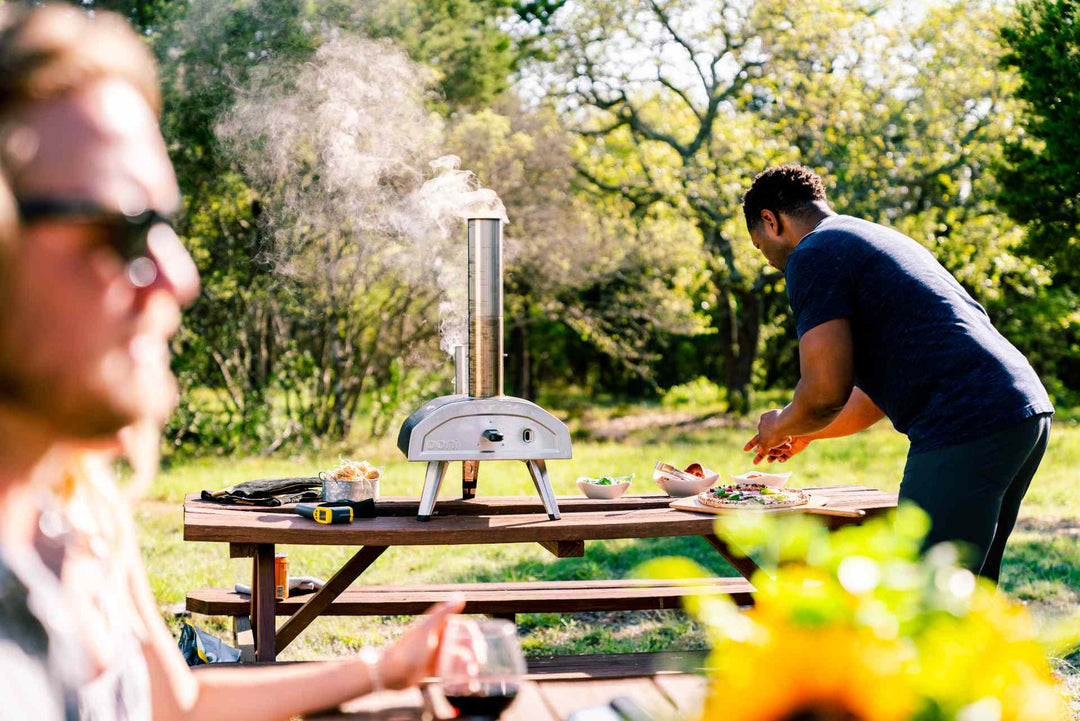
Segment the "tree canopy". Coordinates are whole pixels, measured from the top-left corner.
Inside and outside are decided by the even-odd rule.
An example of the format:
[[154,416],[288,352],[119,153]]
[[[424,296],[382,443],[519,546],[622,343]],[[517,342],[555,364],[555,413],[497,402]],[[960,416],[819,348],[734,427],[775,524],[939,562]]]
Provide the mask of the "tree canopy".
[[1018,4],[1014,16],[1001,32],[1008,50],[1001,62],[1017,71],[1021,79],[1015,95],[1027,104],[1021,120],[1021,134],[1006,146],[1006,165],[1000,172],[1003,189],[999,202],[1016,221],[1027,226],[1028,250],[1037,257],[1051,261],[1070,278],[1080,277],[1080,134],[1076,131],[1080,126],[1080,0],[1024,0]]
[[92,5],[122,13],[146,36],[160,62],[165,105],[162,125],[187,203],[180,229],[204,276],[204,293],[187,315],[175,349],[185,395],[169,436],[177,447],[272,448],[295,439],[322,443],[362,429],[382,435],[421,398],[449,390],[448,337],[463,304],[464,248],[444,194],[494,188],[506,206],[507,392],[570,406],[573,396],[655,398],[669,388],[714,383],[734,413],[746,411],[752,389],[793,385],[798,376],[796,345],[782,275],[767,267],[747,238],[739,202],[754,173],[773,163],[801,162],[823,174],[835,209],[896,227],[925,245],[987,309],[996,324],[1032,361],[1059,401],[1071,402],[1080,388],[1080,316],[1076,292],[1080,173],[1076,143],[1077,0],[1024,0],[1010,11],[989,0],[939,0],[913,16],[895,4],[859,0],[730,2],[707,0],[387,0],[184,2],[105,0]]

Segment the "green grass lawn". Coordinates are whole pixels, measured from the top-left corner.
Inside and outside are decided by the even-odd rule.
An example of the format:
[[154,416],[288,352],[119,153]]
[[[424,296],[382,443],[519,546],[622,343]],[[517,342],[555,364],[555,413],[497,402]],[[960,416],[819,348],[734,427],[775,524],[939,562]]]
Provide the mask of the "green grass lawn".
[[[308,475],[337,464],[338,454],[319,456],[199,459],[174,464],[162,474],[139,507],[143,548],[154,591],[167,617],[181,605],[188,590],[201,587],[230,587],[237,582],[250,582],[250,560],[229,560],[226,545],[186,543],[181,538],[181,500],[185,493],[260,477]],[[1039,615],[1055,615],[1080,610],[1080,425],[1073,419],[1056,425],[1048,453],[1027,497],[1005,561],[1003,587]],[[405,547],[389,549],[362,577],[366,583],[404,583],[612,578],[624,576],[645,559],[668,554],[688,555],[720,575],[736,575],[700,538],[588,542],[584,559],[557,559],[535,544],[452,547]],[[616,441],[575,440],[573,459],[548,464],[557,494],[577,494],[573,479],[580,475],[637,473],[631,492],[654,493],[651,472],[657,459],[683,465],[696,460],[724,474],[750,470],[749,456],[740,450],[753,432],[718,416],[702,422],[647,423]],[[699,629],[679,611],[604,614],[535,614],[518,616],[524,645],[530,654],[624,652],[701,648],[705,644]],[[886,489],[898,488],[908,441],[884,424],[853,438],[819,442],[786,465],[795,486],[855,483]],[[330,657],[396,636],[408,618],[319,619],[284,652],[282,659],[309,659]],[[423,464],[407,464],[389,440],[347,449],[347,456],[384,465],[383,494],[418,495],[422,485]],[[349,547],[281,547],[289,553],[291,573],[327,577],[356,549]],[[535,494],[523,464],[506,462],[480,466],[480,495]],[[1080,685],[1080,673],[1075,658],[1059,664],[1074,695]],[[226,619],[201,617],[195,622],[227,638]],[[460,492],[460,463],[443,484],[444,498]]]

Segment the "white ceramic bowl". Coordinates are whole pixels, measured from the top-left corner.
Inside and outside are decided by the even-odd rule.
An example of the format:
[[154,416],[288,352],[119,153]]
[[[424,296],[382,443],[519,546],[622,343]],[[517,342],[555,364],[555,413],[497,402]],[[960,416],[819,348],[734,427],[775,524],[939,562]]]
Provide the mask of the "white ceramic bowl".
[[585,477],[580,477],[577,481],[577,486],[586,497],[593,499],[599,499],[612,500],[620,497],[626,491],[630,484],[629,480],[623,481],[609,485],[599,485],[594,483],[590,483]]
[[669,497],[684,497],[693,496],[710,488],[718,481],[719,474],[706,470],[706,476],[701,478],[681,472],[671,473],[654,469],[653,480]]
[[752,471],[739,475],[732,475],[731,478],[734,483],[758,483],[775,488],[781,488],[785,486],[792,474],[791,472],[783,473],[769,473],[758,471]]

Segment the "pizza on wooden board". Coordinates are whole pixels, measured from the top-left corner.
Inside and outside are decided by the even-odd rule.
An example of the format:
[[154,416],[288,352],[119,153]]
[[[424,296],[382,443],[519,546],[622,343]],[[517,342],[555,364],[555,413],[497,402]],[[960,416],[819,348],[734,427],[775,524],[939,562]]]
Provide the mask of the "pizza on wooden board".
[[698,500],[704,505],[721,508],[747,508],[758,509],[796,507],[809,503],[809,496],[803,490],[775,488],[761,484],[749,483],[717,486],[698,494]]

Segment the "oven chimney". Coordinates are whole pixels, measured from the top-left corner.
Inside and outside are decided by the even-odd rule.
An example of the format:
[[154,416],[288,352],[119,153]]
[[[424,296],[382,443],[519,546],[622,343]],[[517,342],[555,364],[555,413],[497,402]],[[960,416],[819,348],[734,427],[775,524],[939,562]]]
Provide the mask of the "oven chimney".
[[503,278],[501,221],[496,218],[469,218],[468,223],[468,395],[477,398],[503,396]]

